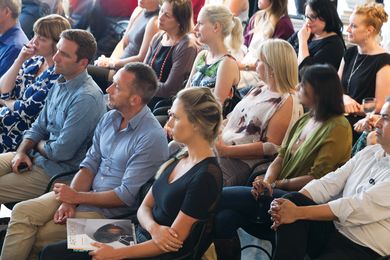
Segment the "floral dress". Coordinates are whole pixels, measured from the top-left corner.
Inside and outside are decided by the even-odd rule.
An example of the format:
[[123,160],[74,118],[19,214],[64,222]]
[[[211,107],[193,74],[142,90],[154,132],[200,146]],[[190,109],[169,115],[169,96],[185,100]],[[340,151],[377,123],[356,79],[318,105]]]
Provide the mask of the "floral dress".
[[51,66],[39,75],[36,75],[40,67],[44,63],[44,58],[40,56],[35,56],[25,62],[20,70],[16,79],[14,89],[9,93],[4,93],[0,95],[0,98],[4,100],[15,100],[13,107],[13,111],[6,106],[0,107],[0,153],[11,151],[15,151],[22,140],[23,132],[28,129],[38,116],[44,105],[48,92],[55,83],[59,75],[54,73],[54,66]]

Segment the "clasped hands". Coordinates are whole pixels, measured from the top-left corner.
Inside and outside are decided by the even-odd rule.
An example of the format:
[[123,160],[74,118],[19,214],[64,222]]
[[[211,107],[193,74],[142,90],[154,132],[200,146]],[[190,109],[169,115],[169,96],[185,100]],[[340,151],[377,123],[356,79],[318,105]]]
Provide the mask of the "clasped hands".
[[271,220],[273,221],[271,228],[276,231],[279,226],[283,224],[288,224],[293,223],[298,220],[298,217],[297,212],[298,208],[294,203],[287,199],[283,198],[276,198],[271,202],[270,209],[268,212],[271,216]]
[[258,175],[252,183],[251,195],[256,199],[254,200],[258,200],[261,195],[263,195],[264,192],[267,192],[267,195],[272,196],[273,192],[273,188],[272,188],[271,184],[266,181],[264,181],[264,176],[262,175]]

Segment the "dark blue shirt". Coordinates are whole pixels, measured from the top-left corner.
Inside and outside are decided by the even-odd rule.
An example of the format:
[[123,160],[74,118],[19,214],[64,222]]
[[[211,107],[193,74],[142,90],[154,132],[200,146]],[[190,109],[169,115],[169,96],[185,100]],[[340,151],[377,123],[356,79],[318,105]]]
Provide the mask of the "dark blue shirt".
[[11,28],[2,35],[0,37],[0,77],[9,69],[14,62],[23,46],[25,44],[29,41],[27,37],[21,28],[19,24],[17,24]]

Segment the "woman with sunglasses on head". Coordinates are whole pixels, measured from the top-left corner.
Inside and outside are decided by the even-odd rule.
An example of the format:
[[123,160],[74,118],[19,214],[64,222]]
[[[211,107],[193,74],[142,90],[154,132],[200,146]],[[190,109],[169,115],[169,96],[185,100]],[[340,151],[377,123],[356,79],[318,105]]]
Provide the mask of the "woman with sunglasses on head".
[[300,30],[290,37],[289,41],[293,46],[297,53],[298,57],[299,68],[309,65],[326,63],[332,65],[336,70],[338,69],[345,50],[345,45],[342,36],[342,31],[343,25],[338,15],[335,5],[330,0],[309,0],[306,2],[305,15],[305,22]]
[[72,28],[68,21],[60,15],[51,15],[40,18],[33,25],[34,36],[28,44],[24,46],[11,67],[0,79],[0,153],[11,151],[15,151],[22,140],[23,132],[28,129],[38,116],[43,107],[48,93],[51,88],[56,82],[59,75],[55,71],[53,57],[57,51],[56,45],[60,38],[61,31]]

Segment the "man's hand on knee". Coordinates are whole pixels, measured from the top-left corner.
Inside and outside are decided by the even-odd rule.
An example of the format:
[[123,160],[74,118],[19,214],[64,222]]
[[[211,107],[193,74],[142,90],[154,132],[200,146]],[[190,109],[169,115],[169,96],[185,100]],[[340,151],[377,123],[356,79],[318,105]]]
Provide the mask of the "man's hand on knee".
[[21,173],[20,167],[24,164],[27,165],[28,170],[31,170],[32,168],[32,162],[28,155],[25,153],[21,152],[17,152],[11,162],[12,164],[12,171],[16,173]]
[[65,224],[67,218],[71,218],[75,216],[75,213],[76,205],[72,204],[64,203],[63,202],[55,213],[53,219],[55,223],[60,224]]

